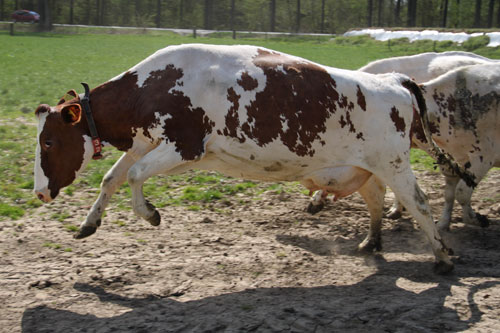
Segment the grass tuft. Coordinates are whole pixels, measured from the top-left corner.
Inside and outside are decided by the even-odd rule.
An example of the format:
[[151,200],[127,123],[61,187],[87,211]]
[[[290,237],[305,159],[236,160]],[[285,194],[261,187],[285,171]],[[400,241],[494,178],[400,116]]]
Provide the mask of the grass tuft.
[[21,218],[24,214],[25,213],[24,209],[21,208],[16,206],[9,205],[4,203],[0,203],[0,216],[7,217],[14,220]]

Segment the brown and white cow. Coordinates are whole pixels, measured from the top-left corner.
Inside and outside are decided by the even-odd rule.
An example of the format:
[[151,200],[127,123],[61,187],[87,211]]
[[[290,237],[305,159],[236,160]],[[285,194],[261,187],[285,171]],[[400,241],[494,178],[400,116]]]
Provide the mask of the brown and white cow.
[[[394,71],[406,74],[420,82],[433,81],[424,83],[426,100],[434,139],[438,145],[463,165],[467,165],[476,178],[476,182],[480,181],[490,169],[500,163],[500,146],[494,144],[499,142],[500,108],[498,97],[500,77],[500,62],[479,56],[473,53],[452,51],[441,53],[425,53],[413,56],[397,57],[379,60],[362,67],[360,71],[376,74],[389,73]],[[441,168],[445,178],[445,203],[438,227],[444,229],[449,228],[455,198],[462,207],[462,219],[464,223],[485,226],[489,225],[487,218],[473,211],[471,204],[472,189],[446,168]],[[387,216],[395,218],[400,216],[404,206],[396,200]],[[456,69],[467,65],[480,65],[476,67]],[[416,144],[425,150],[427,147],[416,140]]]
[[[94,121],[103,144],[113,146],[125,153],[103,178],[100,194],[80,228],[77,238],[85,237],[95,232],[108,201],[117,188],[128,179],[132,192],[132,204],[135,213],[155,225],[160,224],[160,214],[143,196],[142,185],[152,175],[179,173],[193,168],[215,170],[230,176],[267,181],[300,181],[310,189],[320,189],[343,196],[358,190],[367,202],[375,225],[380,222],[386,184],[393,190],[418,222],[429,240],[436,258],[438,271],[445,272],[453,268],[446,248],[432,219],[426,196],[419,188],[409,162],[411,124],[413,119],[413,99],[408,87],[416,94],[421,93],[415,83],[406,76],[398,74],[376,75],[321,66],[304,59],[255,46],[222,46],[190,44],[162,49],[129,70],[92,90],[89,97]],[[35,173],[35,192],[41,200],[48,202],[55,198],[62,187],[69,185],[87,164],[94,153],[88,121],[82,114],[81,97],[73,91],[56,106],[40,105],[36,111],[39,121]],[[378,235],[368,235],[367,240],[375,239]],[[419,103],[422,113],[426,105]]]

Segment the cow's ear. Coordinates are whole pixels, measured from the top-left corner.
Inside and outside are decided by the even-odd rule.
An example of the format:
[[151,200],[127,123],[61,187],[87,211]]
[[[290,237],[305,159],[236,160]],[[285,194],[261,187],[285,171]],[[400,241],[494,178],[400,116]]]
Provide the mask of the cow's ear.
[[50,106],[46,104],[40,104],[35,111],[35,114],[38,118],[40,115],[41,114],[46,112],[50,112]]
[[72,100],[78,97],[78,95],[75,90],[71,89],[73,90],[68,91],[60,100],[57,105],[59,105]]
[[75,124],[79,122],[81,118],[81,116],[82,110],[80,105],[78,104],[71,104],[63,107],[61,111],[61,115],[63,120],[67,123],[71,124]]

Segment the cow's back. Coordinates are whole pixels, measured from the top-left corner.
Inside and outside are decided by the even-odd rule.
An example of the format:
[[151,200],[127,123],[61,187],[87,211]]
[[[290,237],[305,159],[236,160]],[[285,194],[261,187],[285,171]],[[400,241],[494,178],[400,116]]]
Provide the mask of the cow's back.
[[418,82],[426,82],[456,68],[469,65],[482,64],[486,64],[494,62],[493,60],[477,55],[473,53],[457,51],[451,51],[440,53],[431,52],[408,56],[395,57],[374,61],[360,68],[359,70],[365,72],[374,74],[396,72],[405,74],[411,77]]

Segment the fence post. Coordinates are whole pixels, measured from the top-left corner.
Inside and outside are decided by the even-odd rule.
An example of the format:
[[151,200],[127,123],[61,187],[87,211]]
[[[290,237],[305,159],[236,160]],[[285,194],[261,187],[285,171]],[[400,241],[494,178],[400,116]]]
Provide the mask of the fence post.
[[234,29],[232,33],[232,38],[235,39],[236,39],[236,32]]
[[14,23],[10,23],[10,35],[13,36],[14,34]]
[[197,36],[196,35],[196,28],[193,28],[193,38],[197,39],[196,38]]

